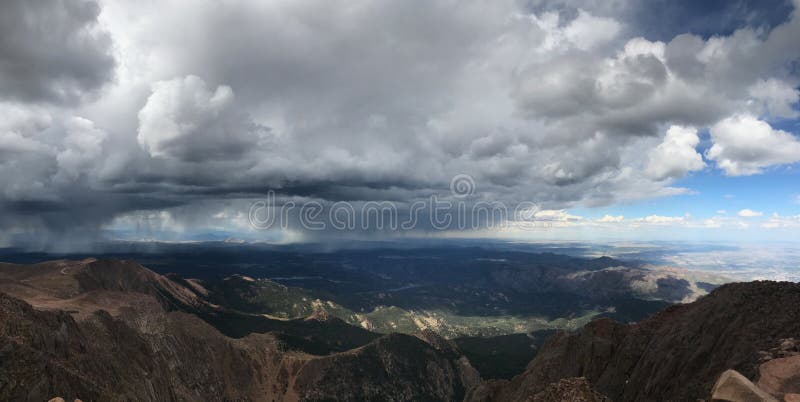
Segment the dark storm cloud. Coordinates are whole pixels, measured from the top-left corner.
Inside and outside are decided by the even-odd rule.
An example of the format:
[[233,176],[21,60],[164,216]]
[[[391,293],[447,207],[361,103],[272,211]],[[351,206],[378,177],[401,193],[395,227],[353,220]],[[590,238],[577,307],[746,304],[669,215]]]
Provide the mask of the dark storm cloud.
[[0,5],[0,98],[29,101],[72,102],[84,96],[86,92],[96,90],[113,77],[114,60],[110,53],[111,41],[108,34],[97,28],[97,18],[101,8],[96,2],[80,0],[7,0]]
[[112,217],[141,210],[172,208],[185,204],[184,200],[179,201],[137,194],[115,194],[104,191],[100,192],[84,188],[51,188],[52,193],[58,197],[49,199],[5,200],[0,201],[0,227],[4,228],[0,238],[3,243],[28,247],[35,249],[46,250],[77,248],[84,248],[100,238],[101,234],[98,229]]
[[[0,17],[0,121],[0,202],[6,211],[0,225],[20,232],[32,227],[62,233],[71,228],[148,227],[153,230],[215,230],[235,222],[235,230],[248,230],[241,216],[251,201],[273,189],[283,200],[314,200],[328,206],[338,201],[394,201],[404,205],[432,195],[449,195],[451,178],[462,173],[474,177],[480,199],[516,203],[531,200],[551,209],[602,205],[687,192],[671,186],[674,180],[708,166],[697,150],[698,130],[729,116],[747,114],[763,120],[793,116],[799,78],[785,67],[800,55],[796,39],[800,26],[797,15],[770,30],[750,27],[710,39],[705,33],[653,37],[644,29],[636,10],[647,5],[642,1],[553,1],[526,8],[515,0],[416,3],[401,1],[304,1],[227,2],[183,0],[131,2],[11,2]],[[710,156],[735,167],[743,146],[736,135],[715,135],[726,143]],[[794,157],[767,153],[759,160],[725,172],[751,172]],[[668,22],[681,34],[694,23],[682,21],[683,12]],[[764,130],[776,145],[787,139]]]

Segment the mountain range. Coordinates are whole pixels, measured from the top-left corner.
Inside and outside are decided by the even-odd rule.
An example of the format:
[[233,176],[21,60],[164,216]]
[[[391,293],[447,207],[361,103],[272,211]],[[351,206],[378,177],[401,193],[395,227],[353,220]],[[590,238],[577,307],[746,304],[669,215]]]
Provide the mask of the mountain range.
[[[303,299],[302,291],[242,275],[216,281],[191,279],[175,275],[161,275],[129,260],[87,259],[52,261],[34,264],[0,264],[0,400],[47,400],[58,395],[69,400],[254,400],[379,400],[560,401],[564,400],[679,401],[709,398],[719,376],[732,369],[778,398],[790,398],[800,387],[791,364],[800,352],[793,340],[800,332],[800,284],[773,282],[754,282],[723,285],[692,303],[669,306],[645,319],[622,323],[603,315],[574,330],[471,338],[443,336],[435,326],[410,333],[381,333],[341,318],[333,302],[326,308],[290,310]],[[271,312],[261,311],[240,295],[253,295],[253,286],[280,293],[270,299]],[[519,371],[503,372],[504,362],[512,362],[517,355],[530,360]]]

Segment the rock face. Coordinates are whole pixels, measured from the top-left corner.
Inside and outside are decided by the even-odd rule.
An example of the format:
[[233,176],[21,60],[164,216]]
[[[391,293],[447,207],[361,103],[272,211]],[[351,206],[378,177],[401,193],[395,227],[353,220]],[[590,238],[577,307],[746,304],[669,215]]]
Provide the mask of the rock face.
[[[84,260],[79,262],[65,261],[29,266],[0,264],[0,400],[41,401],[59,395],[66,400],[143,401],[235,400],[248,401],[310,400],[459,400],[480,380],[474,370],[456,350],[445,350],[416,337],[405,335],[378,336],[359,329],[340,328],[343,322],[259,322],[265,331],[234,338],[224,335],[212,324],[240,323],[223,310],[203,301],[201,285],[160,276],[132,262]],[[314,355],[306,350],[322,350],[324,355]],[[293,333],[293,325],[301,326]],[[348,338],[334,336],[344,333]]]
[[489,400],[504,401],[523,400],[544,390],[548,385],[565,378],[584,377],[601,393],[616,401],[691,401],[707,398],[720,374],[732,368],[748,378],[757,378],[761,351],[773,349],[781,340],[800,334],[800,309],[791,306],[800,306],[800,284],[771,282],[751,282],[725,285],[693,303],[671,307],[642,322],[626,325],[603,319],[594,321],[575,333],[560,333],[547,341],[524,373],[507,382],[490,382],[478,387]]

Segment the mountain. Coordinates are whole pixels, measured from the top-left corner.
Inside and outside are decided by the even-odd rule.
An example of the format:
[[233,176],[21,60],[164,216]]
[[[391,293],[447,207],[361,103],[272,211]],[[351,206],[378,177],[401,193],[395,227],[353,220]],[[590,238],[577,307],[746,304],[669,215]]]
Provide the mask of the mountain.
[[639,320],[676,301],[695,294],[695,284],[667,273],[635,266],[607,257],[592,259],[575,258],[546,253],[499,253],[478,249],[444,249],[418,250],[401,255],[392,250],[335,252],[323,255],[303,255],[300,262],[293,257],[277,256],[293,271],[253,264],[246,267],[249,275],[233,274],[222,279],[208,279],[202,283],[210,290],[210,301],[249,313],[264,314],[279,318],[302,318],[317,312],[378,333],[416,333],[429,328],[448,338],[465,337],[490,337],[556,329],[577,329],[596,316],[608,316],[625,322]]
[[[47,400],[55,396],[108,401],[219,400],[458,400],[481,379],[465,358],[451,348],[439,348],[420,337],[398,334],[381,336],[334,320],[271,320],[262,316],[247,316],[204,301],[206,289],[197,283],[159,275],[133,262],[91,259],[79,261],[57,261],[32,265],[0,265],[0,400]],[[238,337],[225,336],[216,326],[251,318],[257,331]]]
[[[566,378],[584,377],[602,394],[616,401],[691,401],[708,398],[717,378],[728,369],[736,370],[747,378],[754,379],[764,372],[764,362],[780,356],[778,351],[800,332],[800,284],[762,281],[724,285],[693,303],[670,307],[648,319],[632,324],[623,324],[607,319],[597,319],[575,333],[561,333],[549,339],[523,373],[508,381],[487,381],[471,392],[469,400],[521,401],[546,389],[548,385]],[[800,370],[795,369],[788,378],[800,378]]]
[[[358,247],[354,249],[326,249],[304,246],[269,247],[256,245],[221,243],[207,244],[150,244],[147,248],[135,249],[119,244],[107,250],[103,257],[135,260],[171,279],[189,278],[206,289],[205,301],[242,313],[282,319],[303,319],[312,314],[321,314],[369,331],[385,334],[396,332],[413,334],[429,328],[448,338],[469,337],[492,337],[559,329],[577,330],[594,318],[606,316],[622,322],[638,321],[673,303],[690,301],[708,292],[717,284],[730,280],[718,275],[648,265],[632,260],[620,260],[608,257],[590,258],[543,252],[552,248],[460,242],[428,245],[399,244],[392,247]],[[85,255],[7,254],[0,250],[0,257],[21,262],[39,261],[45,258],[85,258]],[[232,336],[244,336],[253,329],[243,325],[216,325]],[[238,324],[247,324],[253,320],[240,320]]]
[[[47,400],[55,396],[88,400],[166,400],[319,401],[323,400],[458,401],[691,401],[724,395],[768,395],[788,400],[800,392],[800,285],[786,282],[755,282],[724,285],[691,303],[671,306],[644,320],[625,324],[603,316],[571,332],[555,331],[485,337],[460,337],[449,339],[430,327],[411,334],[380,334],[351,324],[331,314],[337,304],[321,309],[304,307],[303,300],[316,302],[303,290],[240,275],[219,281],[186,279],[176,275],[160,275],[130,260],[83,259],[53,261],[30,265],[0,264],[0,400]],[[598,260],[593,272],[614,272],[615,261]]]

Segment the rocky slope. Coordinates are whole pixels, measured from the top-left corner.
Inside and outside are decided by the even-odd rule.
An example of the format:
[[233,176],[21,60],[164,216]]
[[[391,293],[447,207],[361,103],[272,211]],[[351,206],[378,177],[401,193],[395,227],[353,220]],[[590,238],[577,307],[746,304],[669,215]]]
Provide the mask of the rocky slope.
[[616,401],[692,401],[709,397],[716,379],[728,369],[734,369],[750,379],[757,379],[759,367],[769,350],[773,350],[787,339],[800,333],[800,284],[771,282],[753,282],[724,285],[694,303],[671,307],[642,322],[626,325],[606,319],[596,320],[575,333],[560,333],[549,340],[523,373],[510,381],[494,381],[485,383],[471,392],[470,400],[521,401],[544,390],[548,385],[565,378],[584,377],[601,393]]
[[[3,264],[0,268],[0,400],[48,400],[55,395],[68,399],[121,401],[210,400],[462,400],[466,390],[480,381],[477,373],[461,355],[449,348],[437,347],[420,338],[407,335],[378,336],[356,328],[351,334],[370,334],[355,339],[333,336],[346,331],[343,323],[312,320],[294,322],[263,319],[256,321],[264,331],[235,338],[224,335],[213,324],[228,324],[237,315],[204,301],[203,288],[196,283],[160,276],[132,262],[86,260],[53,262],[28,266]],[[307,352],[316,349],[324,351],[320,355]]]

